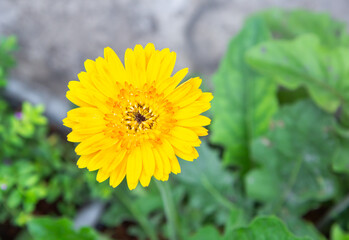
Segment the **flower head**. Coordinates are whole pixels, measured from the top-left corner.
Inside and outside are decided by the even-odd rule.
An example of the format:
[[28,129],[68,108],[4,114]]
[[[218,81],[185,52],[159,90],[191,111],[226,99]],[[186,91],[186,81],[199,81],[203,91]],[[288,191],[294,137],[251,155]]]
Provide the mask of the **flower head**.
[[138,45],[133,49],[127,49],[124,57],[125,68],[112,48],[107,47],[104,51],[104,58],[98,57],[96,61],[88,60],[85,63],[86,72],[78,74],[79,81],[69,81],[69,90],[66,95],[68,99],[79,107],[69,111],[63,121],[65,126],[72,128],[72,132],[68,136],[68,141],[75,142],[80,142],[75,150],[80,157],[77,164],[80,168],[86,168],[91,171],[98,170],[97,181],[101,182],[109,179],[110,185],[114,187],[118,186],[126,176],[129,189],[134,189],[140,180],[142,186],[148,186],[152,176],[159,180],[166,181],[171,172],[177,174],[181,171],[177,156],[191,162],[199,156],[195,148],[200,145],[199,136],[207,135],[207,131],[203,126],[210,125],[210,119],[199,114],[210,109],[210,102],[213,97],[211,93],[203,93],[199,88],[202,80],[198,77],[190,79],[179,85],[189,70],[184,68],[171,76],[175,64],[176,54],[168,49],[156,50],[153,44],[149,44],[144,48]]

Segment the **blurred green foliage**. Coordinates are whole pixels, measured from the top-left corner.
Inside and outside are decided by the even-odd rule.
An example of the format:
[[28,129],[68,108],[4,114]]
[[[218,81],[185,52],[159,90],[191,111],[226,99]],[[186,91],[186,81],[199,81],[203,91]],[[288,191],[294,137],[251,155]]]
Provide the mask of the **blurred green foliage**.
[[289,240],[311,240],[307,237],[297,237],[292,234],[288,231],[286,227],[280,220],[275,217],[259,217],[252,221],[252,223],[247,227],[239,228],[234,230],[230,233],[227,234],[226,239],[252,240],[259,239],[278,240],[282,239]]
[[14,51],[17,50],[18,46],[17,44],[17,40],[15,36],[9,36],[11,37],[1,38],[0,36],[0,87],[2,87],[7,84],[6,83],[6,76],[8,73],[9,69],[15,65],[15,60],[13,56]]
[[331,230],[331,239],[334,240],[349,240],[349,233],[345,233],[338,225],[334,225]]
[[250,64],[256,69],[270,78],[275,80],[282,85],[290,89],[295,89],[301,86],[305,87],[314,101],[322,108],[328,112],[333,113],[337,110],[339,106],[343,106],[345,110],[349,100],[349,82],[345,79],[349,74],[349,49],[342,47],[328,49],[325,45],[320,45],[320,39],[315,35],[302,35],[294,40],[273,40],[259,45],[250,50],[247,57]]
[[317,13],[306,10],[297,10],[291,11],[276,9],[270,9],[257,14],[255,15],[262,18],[265,23],[267,24],[274,39],[285,39],[289,40],[298,37],[299,35],[312,33],[320,39],[322,44],[330,47],[349,46],[349,36],[346,30],[347,28],[346,24],[335,20],[331,16],[326,13]]
[[68,219],[64,218],[60,219],[56,219],[47,217],[40,217],[42,218],[37,218],[31,221],[28,225],[29,232],[33,239],[38,240],[48,240],[46,239],[55,240],[99,240],[98,234],[92,229],[84,227],[76,231],[73,228],[73,223]]
[[[8,106],[4,100],[0,100],[1,109],[0,114],[0,141],[1,147],[0,158],[2,167],[0,169],[0,184],[1,188],[0,195],[1,202],[0,221],[5,221],[11,218],[15,225],[22,225],[30,220],[37,204],[49,205],[59,200],[57,206],[58,210],[51,208],[52,212],[56,211],[63,213],[68,216],[74,216],[76,205],[83,203],[90,195],[86,181],[83,176],[74,165],[73,158],[73,152],[71,147],[63,143],[60,137],[56,135],[48,135],[48,129],[47,120],[42,114],[44,110],[42,106],[33,107],[30,103],[23,103],[21,111],[15,112]],[[75,189],[71,188],[74,182]]]
[[[199,240],[265,240],[310,240],[323,240],[329,236],[334,240],[348,240],[349,224],[349,188],[347,183],[349,179],[349,50],[349,37],[345,25],[327,15],[301,10],[288,11],[272,9],[251,16],[237,35],[232,39],[217,71],[212,78],[215,88],[212,111],[208,113],[213,119],[210,143],[204,141],[198,149],[200,158],[193,162],[180,161],[182,173],[169,179],[170,190],[168,197],[173,201],[177,216],[166,216],[160,192],[153,179],[148,188],[139,187],[130,192],[124,183],[114,189],[107,184],[95,181],[96,173],[79,170],[75,164],[77,158],[73,150],[73,146],[51,131],[42,106],[34,106],[26,102],[16,111],[0,96],[0,225],[17,227],[21,232],[16,235],[18,240],[47,239],[108,239],[123,239],[125,233],[139,239],[168,239],[174,231],[180,239]],[[102,202],[106,205],[97,225],[102,234],[90,228],[74,229],[72,219],[81,207],[93,201]],[[0,82],[4,85],[8,68],[14,64],[12,53],[17,47],[15,38],[11,37],[0,40]],[[173,217],[173,227],[165,217]]]
[[[237,202],[247,217],[262,215],[275,215],[284,220],[288,228],[298,237],[308,237],[312,239],[326,239],[319,231],[328,234],[331,223],[337,221],[346,230],[348,226],[347,201],[344,201],[349,189],[345,184],[348,180],[349,159],[347,98],[349,97],[348,64],[348,37],[345,24],[336,21],[326,14],[320,14],[302,10],[288,11],[274,9],[256,14],[247,20],[242,30],[231,42],[217,72],[214,76],[215,90],[213,104],[213,122],[211,126],[212,142],[222,147],[224,162],[229,166],[235,167],[234,175],[239,177],[235,180],[242,185],[237,189],[243,189],[244,197],[253,203],[244,206]],[[303,218],[312,212],[316,212],[316,219],[311,219],[311,223]],[[265,239],[257,236],[250,239]],[[313,223],[317,223],[318,231]]]

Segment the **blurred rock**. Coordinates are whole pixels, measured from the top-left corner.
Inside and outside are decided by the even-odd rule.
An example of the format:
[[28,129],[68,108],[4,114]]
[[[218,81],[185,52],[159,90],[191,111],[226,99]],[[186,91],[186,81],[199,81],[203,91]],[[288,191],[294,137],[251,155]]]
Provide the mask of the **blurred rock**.
[[177,52],[177,69],[189,66],[192,73],[199,73],[208,76],[214,72],[231,36],[238,31],[247,15],[264,8],[274,7],[295,8],[306,8],[314,10],[328,12],[338,19],[349,23],[349,0],[247,0],[118,0],[91,1],[81,0],[70,1],[66,0],[56,1],[34,0],[0,0],[0,35],[14,34],[18,36],[20,47],[17,58],[18,66],[13,72],[11,81],[8,87],[8,94],[21,99],[27,99],[35,103],[44,102],[47,106],[47,113],[59,122],[64,117],[69,104],[65,97],[67,82],[76,78],[76,74],[83,70],[83,63],[85,59],[94,59],[99,56],[103,55],[103,48],[110,45],[121,57],[127,47],[132,47],[138,43],[145,44],[152,41],[158,49],[168,47],[172,50]]
[[75,217],[74,222],[74,227],[77,231],[78,230],[82,227],[95,227],[98,222],[101,215],[104,210],[106,204],[98,201],[96,201],[91,203],[79,210],[79,211]]

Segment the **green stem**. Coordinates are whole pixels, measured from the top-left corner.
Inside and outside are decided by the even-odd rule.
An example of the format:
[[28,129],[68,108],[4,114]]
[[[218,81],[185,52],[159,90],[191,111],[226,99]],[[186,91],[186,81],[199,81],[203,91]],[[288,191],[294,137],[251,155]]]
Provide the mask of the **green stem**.
[[300,171],[303,161],[303,159],[302,158],[298,158],[296,164],[296,165],[292,172],[290,177],[289,178],[287,189],[280,202],[275,208],[277,212],[280,212],[284,205],[287,203],[289,194],[291,193]]
[[170,238],[171,240],[175,240],[179,239],[179,235],[177,233],[178,229],[178,221],[177,214],[175,206],[169,184],[168,182],[163,182],[155,181],[158,188],[160,192],[162,199],[165,213],[167,220]]
[[127,196],[121,191],[116,191],[118,198],[122,203],[130,212],[140,225],[143,229],[147,235],[151,240],[158,240],[157,234],[156,233],[152,226],[150,225],[148,220],[145,217],[132,203],[131,199]]
[[296,165],[290,177],[288,185],[289,186],[288,189],[287,194],[285,196],[286,200],[288,196],[291,193],[292,189],[293,188],[299,174],[299,172],[301,168],[303,161],[303,159],[302,158],[298,158]]
[[218,191],[216,189],[209,181],[205,176],[202,180],[203,185],[206,189],[217,201],[219,203],[224,206],[229,210],[235,209],[235,206],[226,198]]

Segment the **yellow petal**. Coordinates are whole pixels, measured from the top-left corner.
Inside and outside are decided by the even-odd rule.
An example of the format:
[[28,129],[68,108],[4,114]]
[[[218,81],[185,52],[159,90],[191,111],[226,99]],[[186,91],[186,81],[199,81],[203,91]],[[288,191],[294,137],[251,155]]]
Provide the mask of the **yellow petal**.
[[177,126],[173,128],[170,133],[175,137],[179,139],[185,140],[186,141],[193,142],[197,141],[198,137],[196,133],[195,135],[195,132],[189,129],[184,127]]
[[197,158],[195,154],[193,153],[195,152],[190,153],[186,153],[175,147],[174,148],[175,154],[182,159],[188,161],[192,161]]
[[141,151],[139,147],[138,147],[133,150],[130,153],[127,160],[127,175],[126,173],[127,184],[130,190],[131,190],[135,189],[138,183],[140,175],[142,170],[142,166]]
[[79,168],[83,168],[87,167],[88,164],[90,160],[94,157],[96,153],[91,153],[93,154],[85,155],[80,156],[79,161],[78,159],[77,164]]
[[148,175],[144,172],[146,171],[142,171],[140,178],[140,182],[143,187],[148,187],[151,180],[151,175]]
[[107,137],[104,133],[100,133],[98,134],[92,135],[92,136],[83,141],[75,148],[75,152],[79,155],[85,155],[96,152],[96,151],[110,147],[115,144],[118,140]]
[[102,121],[104,116],[97,108],[91,107],[79,107],[81,108],[76,108],[69,111],[68,110],[67,117],[68,118],[73,120],[76,122],[97,121],[95,120]]
[[109,172],[103,169],[100,169],[97,174],[96,179],[99,182],[103,182],[109,178],[110,174]]
[[180,99],[175,102],[174,101],[174,106],[180,106],[178,107],[183,108],[191,104],[197,100],[202,94],[202,91],[199,89],[191,89],[191,90],[188,95],[187,95],[181,99]]
[[176,59],[176,53],[174,52],[172,52],[166,55],[161,63],[161,67],[160,68],[158,79],[166,79],[170,77],[173,71],[175,65]]
[[170,165],[168,150],[165,150],[164,145],[163,143],[162,145],[158,146],[157,150],[163,163],[163,171],[164,175],[169,174],[171,171],[171,165]]
[[149,61],[151,57],[154,53],[155,52],[155,48],[154,44],[150,43],[149,43],[145,46],[144,51],[145,51],[146,65],[147,68]]
[[174,117],[175,119],[179,120],[193,117],[202,113],[203,112],[207,111],[211,106],[209,103],[195,102],[175,112]]
[[173,158],[171,158],[170,161],[172,172],[175,174],[177,174],[181,172],[181,169],[177,158],[175,157]]
[[98,75],[96,75],[94,79],[97,89],[99,89],[102,94],[108,97],[113,97],[117,94],[116,90],[117,90],[115,82],[111,73],[108,69],[108,62],[104,59],[100,57],[96,59],[96,65],[98,73]]
[[100,150],[90,161],[87,167],[89,171],[94,171],[110,164],[114,159],[116,154],[116,150],[114,146],[111,147],[106,149],[104,149]]
[[153,153],[151,149],[152,147],[149,143],[145,142],[145,143],[141,145],[141,149],[143,162],[143,168],[148,176],[153,176],[155,169],[155,161]]
[[182,99],[192,90],[192,86],[188,80],[187,82],[186,82],[182,84],[178,87],[171,93],[166,97],[170,102],[175,103],[181,99]]
[[188,143],[190,142],[186,142],[175,137],[171,137],[173,138],[168,138],[168,140],[170,143],[172,145],[178,149],[179,149],[184,152],[187,153],[191,153],[192,151],[192,147],[194,146]]
[[126,171],[127,161],[125,160],[121,162],[117,169],[116,169],[110,173],[110,179],[109,184],[113,187],[115,188],[116,187],[121,183],[124,178],[126,174]]
[[205,94],[204,92],[198,100],[199,101],[206,102],[210,102],[213,98],[213,97],[212,93],[210,93],[206,92]]
[[72,119],[68,118],[64,118],[66,119],[63,119],[63,125],[67,127],[71,128],[77,124],[77,122]]
[[108,166],[109,171],[113,171],[114,169],[118,167],[118,166],[124,159],[126,155],[127,151],[126,149],[120,149],[117,153],[115,150],[115,156],[112,160]]
[[83,141],[89,137],[91,136],[88,134],[80,134],[76,132],[78,131],[73,131],[67,135],[67,140],[71,142],[79,142]]
[[211,120],[207,117],[201,115],[197,115],[197,116],[190,118],[180,120],[175,123],[180,126],[189,127],[206,126],[210,124],[211,122]]
[[179,71],[172,77],[167,80],[163,81],[159,81],[156,86],[158,91],[160,92],[164,92],[165,96],[166,96],[174,90],[177,85],[181,82],[188,72],[188,68],[184,68]]
[[208,135],[208,130],[206,128],[202,127],[190,127],[191,130],[195,132],[198,136],[204,136]]
[[164,165],[161,156],[157,150],[156,149],[152,149],[152,150],[154,157],[155,161],[155,165],[156,165],[154,173],[154,177],[159,180],[163,178],[164,172]]
[[137,86],[138,82],[138,77],[136,65],[136,61],[134,53],[132,50],[128,48],[125,53],[124,61],[125,63],[125,67],[126,73],[128,76],[129,83],[131,83],[136,86]]

